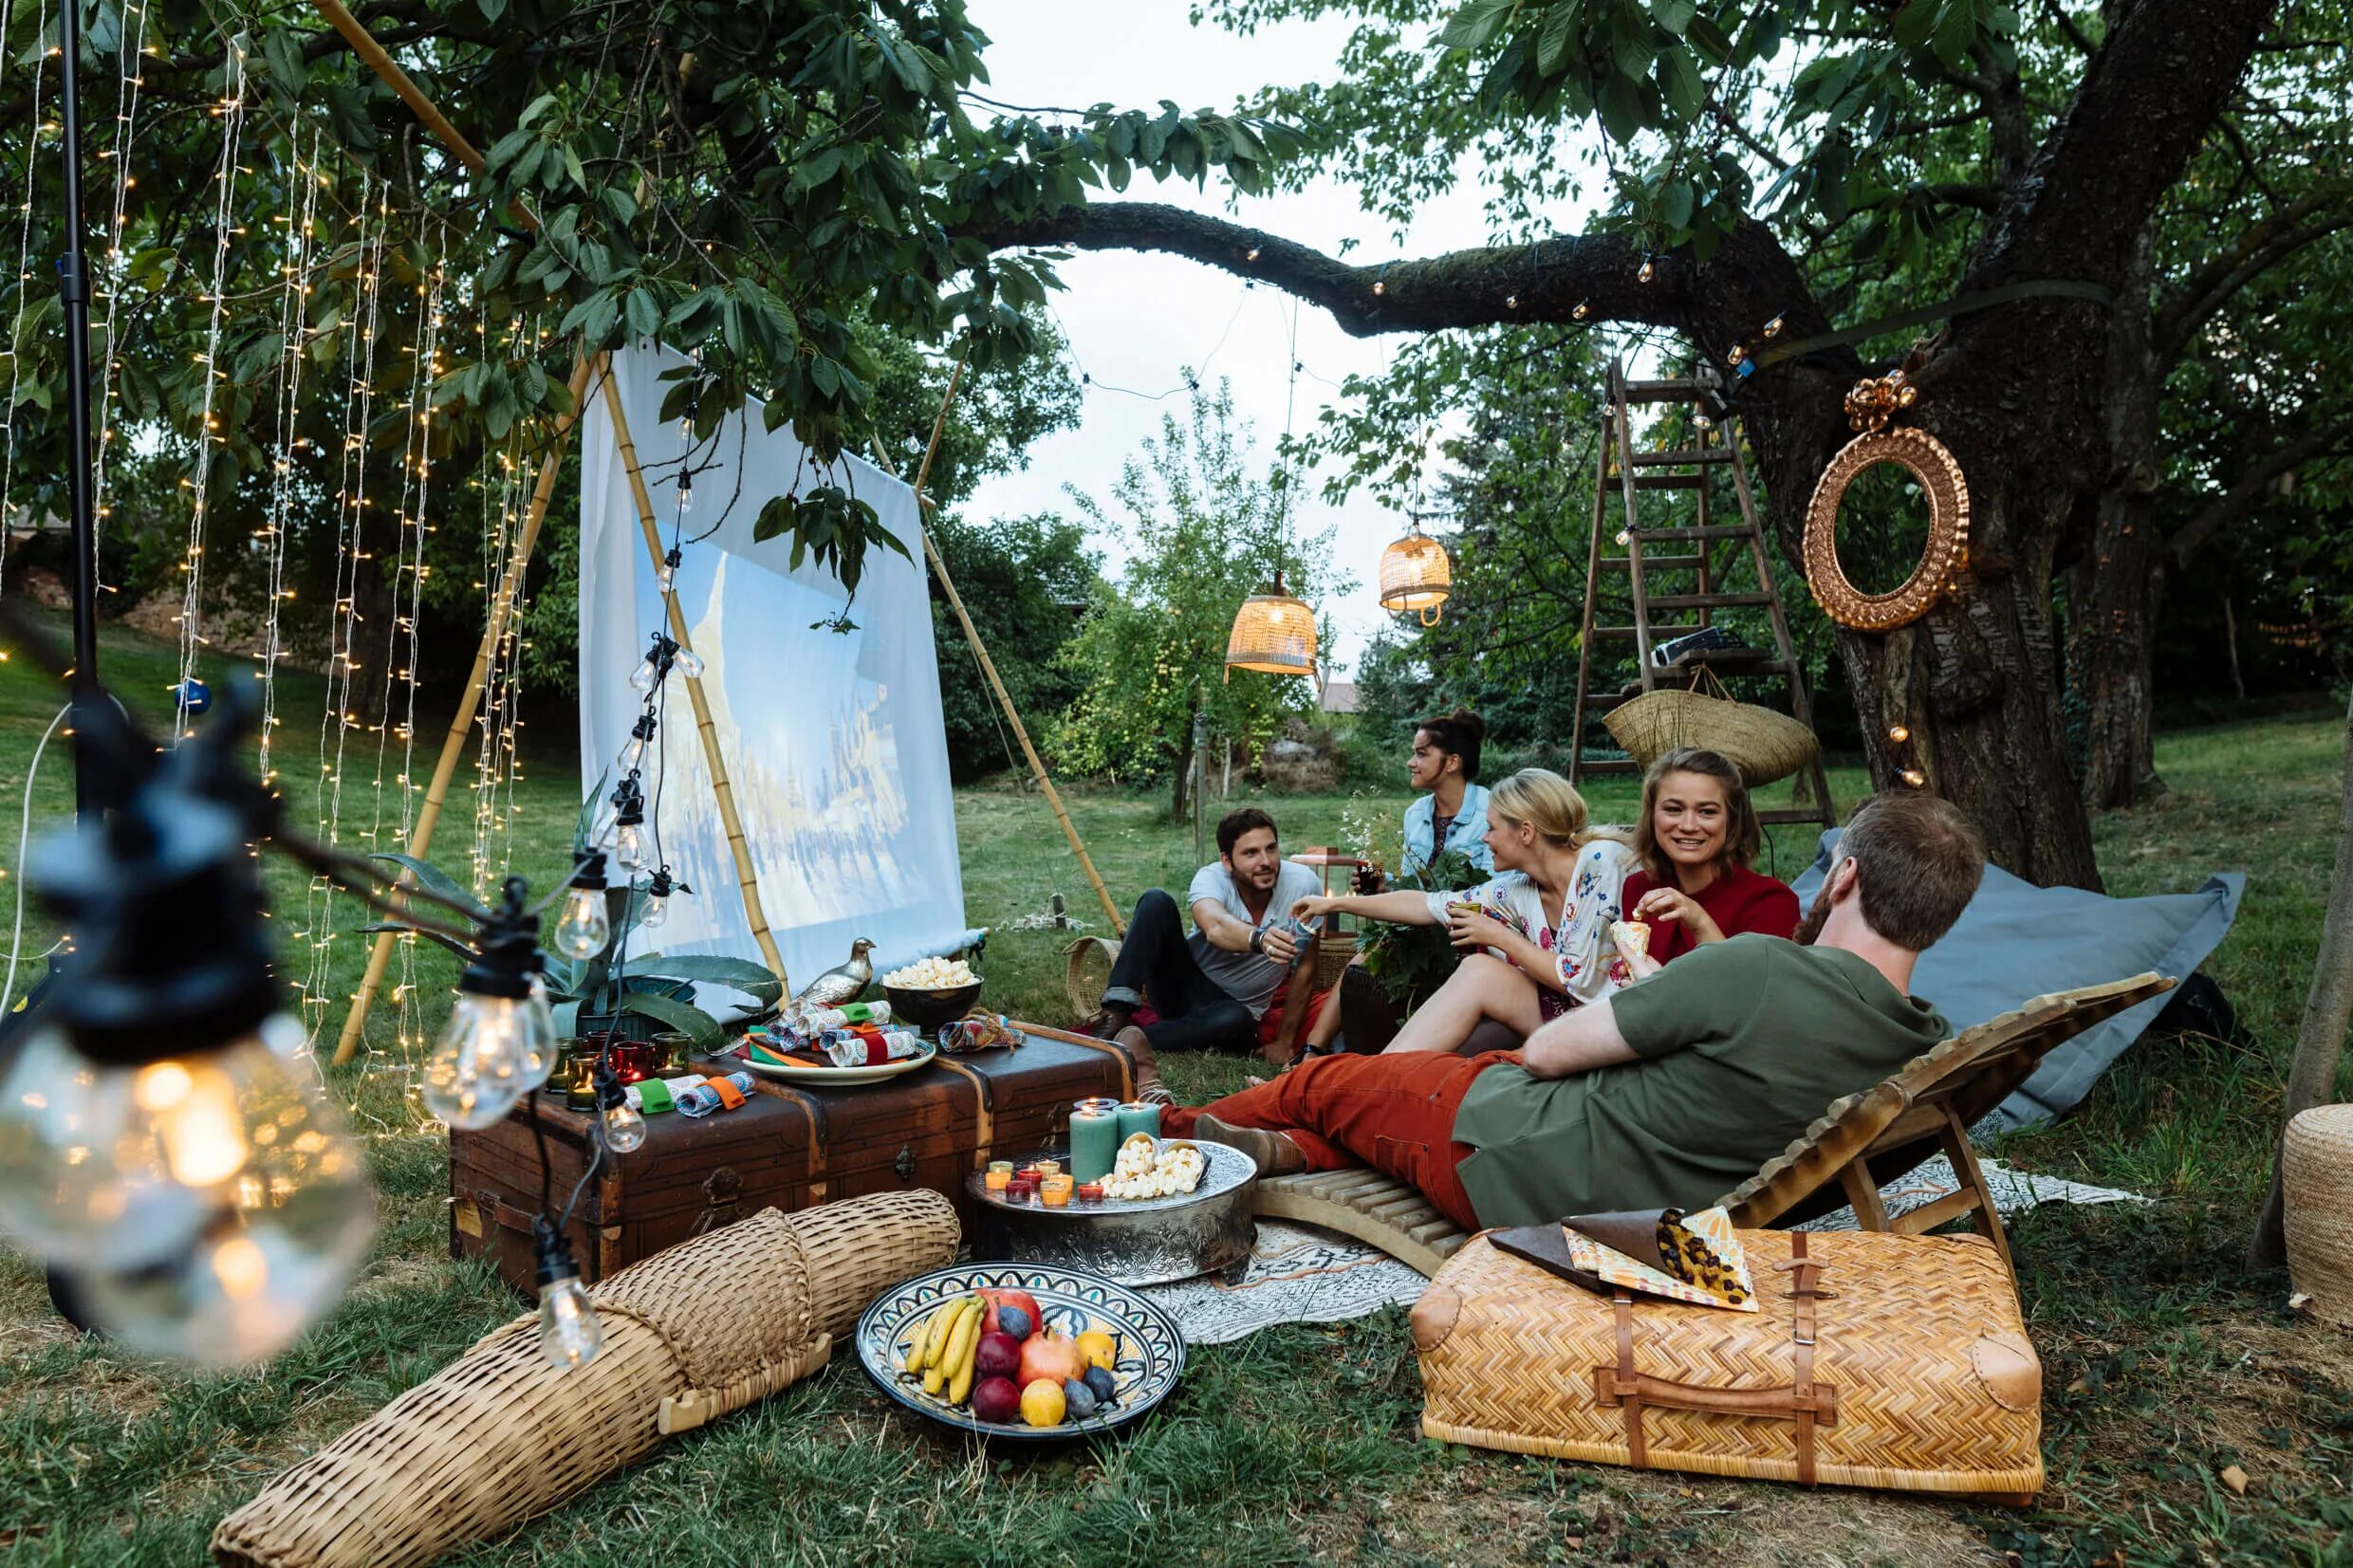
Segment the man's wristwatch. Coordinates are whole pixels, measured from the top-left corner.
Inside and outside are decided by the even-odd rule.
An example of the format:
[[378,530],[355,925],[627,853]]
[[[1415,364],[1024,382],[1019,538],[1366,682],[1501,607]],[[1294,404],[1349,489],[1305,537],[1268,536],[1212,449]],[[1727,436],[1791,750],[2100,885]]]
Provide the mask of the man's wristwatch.
[[1250,950],[1254,953],[1263,955],[1265,932],[1263,928],[1253,928],[1250,943]]

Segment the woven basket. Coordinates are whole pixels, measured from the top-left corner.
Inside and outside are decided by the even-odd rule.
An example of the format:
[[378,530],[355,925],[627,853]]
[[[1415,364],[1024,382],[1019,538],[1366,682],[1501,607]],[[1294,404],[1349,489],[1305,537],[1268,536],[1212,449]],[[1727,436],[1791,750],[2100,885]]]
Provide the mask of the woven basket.
[[1705,683],[1714,685],[1714,691],[1703,691],[1698,680],[1691,690],[1662,689],[1644,693],[1613,708],[1603,720],[1609,732],[1637,763],[1644,768],[1671,750],[1690,746],[1714,750],[1734,762],[1751,790],[1786,778],[1806,766],[1819,753],[1819,741],[1811,729],[1789,715],[1730,698],[1711,673],[1701,672]]
[[1099,937],[1081,936],[1066,949],[1065,988],[1074,1020],[1084,1022],[1102,1008],[1103,993],[1120,949],[1118,943]]
[[1317,951],[1317,963],[1313,987],[1317,991],[1328,990],[1339,984],[1343,973],[1353,961],[1357,950],[1358,939],[1356,933],[1342,932],[1326,932],[1321,934]]
[[[1645,1467],[1788,1482],[1799,1479],[1797,1420],[1765,1411],[1796,1376],[1790,1275],[1777,1269],[1793,1252],[1790,1232],[1740,1230],[1761,1310],[1751,1315],[1647,1300],[1633,1307],[1629,1343],[1635,1369],[1652,1383],[1639,1400],[1603,1402],[1603,1385],[1621,1363],[1613,1301],[1559,1279],[1474,1237],[1441,1268],[1411,1314],[1425,1392],[1424,1434],[1445,1441],[1594,1463],[1634,1464],[1628,1421],[1640,1422]],[[2024,1501],[2043,1485],[2039,1437],[2040,1373],[2003,1260],[1981,1237],[1914,1237],[1860,1232],[1807,1235],[1809,1260],[1821,1264],[1812,1378],[1833,1403],[1812,1425],[1815,1482]]]
[[2314,1315],[2341,1326],[2353,1327],[2353,1104],[2333,1104],[2306,1110],[2290,1120],[2285,1135],[2282,1172],[2285,1230],[2293,1290],[2307,1297]]
[[787,1216],[769,1208],[621,1270],[593,1292],[604,1332],[601,1353],[583,1367],[561,1373],[540,1354],[535,1314],[497,1329],[450,1365],[278,1478],[217,1526],[211,1548],[223,1568],[407,1568],[512,1529],[649,1452],[661,1439],[748,1405],[825,1366],[833,1337],[849,1334],[862,1306],[894,1282],[953,1260],[960,1235],[953,1207],[939,1194],[922,1190],[861,1198]]

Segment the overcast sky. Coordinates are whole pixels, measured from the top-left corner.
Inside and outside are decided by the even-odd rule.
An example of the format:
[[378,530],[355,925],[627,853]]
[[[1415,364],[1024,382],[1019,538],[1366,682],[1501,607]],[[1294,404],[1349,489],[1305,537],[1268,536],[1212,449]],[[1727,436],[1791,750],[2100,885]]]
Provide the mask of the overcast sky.
[[[1079,367],[1093,378],[1079,427],[1035,445],[1028,470],[983,483],[968,512],[976,522],[1050,508],[1071,515],[1065,485],[1107,502],[1123,462],[1167,414],[1184,415],[1183,366],[1195,366],[1207,385],[1230,377],[1238,412],[1254,426],[1261,467],[1269,467],[1284,427],[1292,302],[1288,296],[1177,257],[1122,252],[1078,253],[1057,267],[1067,288],[1051,299]],[[1345,20],[1288,25],[1246,38],[1187,24],[1188,0],[970,0],[970,15],[991,37],[989,97],[1025,106],[1083,107],[1100,101],[1150,110],[1164,97],[1186,110],[1231,107],[1236,99],[1270,83],[1330,79],[1347,29]],[[1480,243],[1485,230],[1477,194],[1466,188],[1422,210],[1400,249],[1379,217],[1362,212],[1354,192],[1326,181],[1304,194],[1244,201],[1238,219],[1334,254],[1346,238],[1359,240],[1356,260],[1424,254]],[[1300,489],[1300,522],[1309,530],[1337,524],[1338,563],[1359,587],[1327,608],[1339,630],[1337,655],[1343,674],[1382,619],[1374,588],[1380,549],[1404,530],[1405,518],[1360,494],[1338,509],[1322,503],[1314,481]],[[1292,427],[1306,433],[1349,373],[1379,373],[1401,339],[1352,339],[1314,307],[1298,308],[1299,376]],[[1214,174],[1207,190],[1139,176],[1126,195],[1222,212],[1229,192]],[[1116,541],[1097,540],[1113,569],[1121,558]],[[1160,396],[1158,401],[1107,390],[1105,384]]]

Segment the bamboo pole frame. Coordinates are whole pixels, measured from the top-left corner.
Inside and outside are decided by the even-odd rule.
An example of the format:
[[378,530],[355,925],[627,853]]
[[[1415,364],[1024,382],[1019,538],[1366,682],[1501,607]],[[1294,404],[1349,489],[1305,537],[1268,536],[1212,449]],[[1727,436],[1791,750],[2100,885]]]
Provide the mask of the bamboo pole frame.
[[952,609],[1039,785],[1103,909],[1114,933],[1123,938],[1126,925],[1086,850],[1002,682],[955,586],[925,520],[932,505],[923,491],[965,364],[959,357],[936,417],[913,487],[928,563],[938,579]]
[[[685,680],[720,816],[737,871],[739,889],[754,939],[769,968],[789,995],[790,984],[761,903],[756,876],[700,677],[673,672]],[[651,564],[658,573],[665,562],[652,502],[642,478],[638,453],[621,402],[619,393],[608,368],[601,377],[603,399],[629,484]],[[689,631],[675,594],[664,594],[670,634],[681,651],[692,652]]]

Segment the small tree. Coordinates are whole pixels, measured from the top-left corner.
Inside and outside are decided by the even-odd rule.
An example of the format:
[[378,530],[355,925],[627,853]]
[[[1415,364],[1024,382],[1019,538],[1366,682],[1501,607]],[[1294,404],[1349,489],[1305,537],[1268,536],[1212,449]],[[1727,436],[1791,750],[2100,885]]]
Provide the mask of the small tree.
[[[1164,415],[1160,434],[1126,464],[1112,495],[1127,521],[1116,522],[1099,502],[1073,491],[1073,499],[1098,534],[1123,538],[1133,551],[1118,583],[1100,586],[1090,617],[1064,655],[1084,684],[1060,729],[1065,760],[1074,767],[1133,779],[1174,777],[1173,815],[1182,818],[1195,716],[1205,715],[1210,731],[1255,747],[1271,737],[1286,713],[1310,710],[1315,696],[1309,681],[1245,672],[1227,679],[1222,660],[1234,614],[1245,597],[1263,591],[1279,565],[1288,589],[1309,604],[1346,586],[1329,571],[1330,530],[1301,537],[1290,514],[1288,470],[1256,471],[1250,430],[1234,414],[1229,382],[1221,380],[1214,394],[1196,394],[1185,422]],[[1329,647],[1328,625],[1320,627],[1320,646]]]

